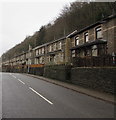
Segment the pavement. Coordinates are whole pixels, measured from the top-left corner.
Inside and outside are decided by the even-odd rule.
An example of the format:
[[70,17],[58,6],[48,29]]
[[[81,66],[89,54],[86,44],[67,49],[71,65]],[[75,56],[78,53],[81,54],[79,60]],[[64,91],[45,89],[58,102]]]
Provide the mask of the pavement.
[[77,92],[90,96],[104,101],[114,104],[116,104],[116,102],[114,98],[116,98],[116,96],[115,96],[111,94],[99,91],[94,90],[89,88],[85,88],[80,86],[68,83],[56,80],[48,78],[46,78],[42,76],[35,75],[31,74],[24,74],[26,75],[40,79],[54,84],[64,87],[68,89],[70,89]]
[[58,85],[60,83],[56,83],[52,84],[50,78],[48,83],[48,78],[46,82],[46,80],[39,77],[24,74],[12,73],[2,73],[2,80],[0,80],[2,84],[2,118],[114,118],[114,109],[115,105],[109,102],[98,99],[95,98],[77,91],[70,88],[68,88],[71,85],[68,86]]

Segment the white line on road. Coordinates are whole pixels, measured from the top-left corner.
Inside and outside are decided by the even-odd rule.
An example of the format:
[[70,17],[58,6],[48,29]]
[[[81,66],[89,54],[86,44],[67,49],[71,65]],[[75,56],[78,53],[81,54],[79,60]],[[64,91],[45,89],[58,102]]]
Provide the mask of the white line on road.
[[53,105],[53,103],[47,99],[39,93],[32,88],[30,86],[29,89],[31,89],[31,90],[42,98],[50,104]]
[[15,78],[17,77],[15,76],[11,75]]
[[22,80],[18,79],[18,81],[19,81],[23,84],[25,84]]

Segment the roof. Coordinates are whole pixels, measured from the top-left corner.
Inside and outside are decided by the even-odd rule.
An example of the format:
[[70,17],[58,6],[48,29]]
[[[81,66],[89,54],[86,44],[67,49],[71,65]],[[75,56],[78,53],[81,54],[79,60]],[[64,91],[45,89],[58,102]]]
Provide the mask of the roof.
[[67,37],[62,37],[62,38],[52,41],[47,44],[49,44],[57,42],[61,40],[63,40]]
[[40,45],[32,49],[35,50],[42,47],[46,46],[48,43],[47,43]]
[[62,38],[49,42],[38,46],[32,49],[35,50],[37,49],[45,46],[59,41],[65,39],[67,37],[62,37]]
[[107,43],[107,41],[102,39],[99,39],[92,41],[84,43],[85,44],[79,45],[78,45],[70,49],[71,50],[81,49],[85,47],[88,47],[94,45],[103,44]]
[[97,25],[103,24],[104,23],[111,19],[116,18],[116,13],[115,15],[111,15],[106,18],[102,19],[103,20],[97,21],[97,22],[90,25],[78,31],[76,30],[69,34],[70,35],[66,36],[70,38],[78,34],[91,28]]

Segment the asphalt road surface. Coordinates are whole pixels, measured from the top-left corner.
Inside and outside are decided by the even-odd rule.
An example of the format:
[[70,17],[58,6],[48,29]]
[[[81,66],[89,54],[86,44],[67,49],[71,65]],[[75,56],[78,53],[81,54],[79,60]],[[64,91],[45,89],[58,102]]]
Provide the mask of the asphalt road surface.
[[5,118],[113,118],[114,116],[114,105],[94,98],[71,90],[45,81],[22,74],[10,73],[3,73],[2,76],[2,80],[1,78],[0,85],[2,82],[2,117]]

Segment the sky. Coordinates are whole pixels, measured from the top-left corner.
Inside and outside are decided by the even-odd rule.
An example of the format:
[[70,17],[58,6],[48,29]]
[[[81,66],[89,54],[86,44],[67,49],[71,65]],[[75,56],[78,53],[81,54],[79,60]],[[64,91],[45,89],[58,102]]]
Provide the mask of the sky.
[[42,25],[47,25],[48,23],[53,21],[60,13],[63,8],[67,5],[69,6],[71,2],[76,1],[74,0],[0,0],[0,56],[5,52],[16,45],[24,40],[26,36],[29,36],[34,34],[34,32],[38,31]]
[[[30,36],[34,34],[35,32],[39,30],[42,25],[46,25],[50,22],[51,22],[60,14],[62,9],[67,5],[69,6],[71,2],[77,1],[75,0],[0,0],[0,56],[5,52],[16,45],[17,44],[21,43],[26,37],[26,36]],[[96,1],[94,0],[76,0],[81,2],[88,1]],[[109,0],[96,0],[99,1],[104,2],[109,1]],[[111,2],[112,0],[110,0]],[[114,0],[112,1],[116,1]]]

